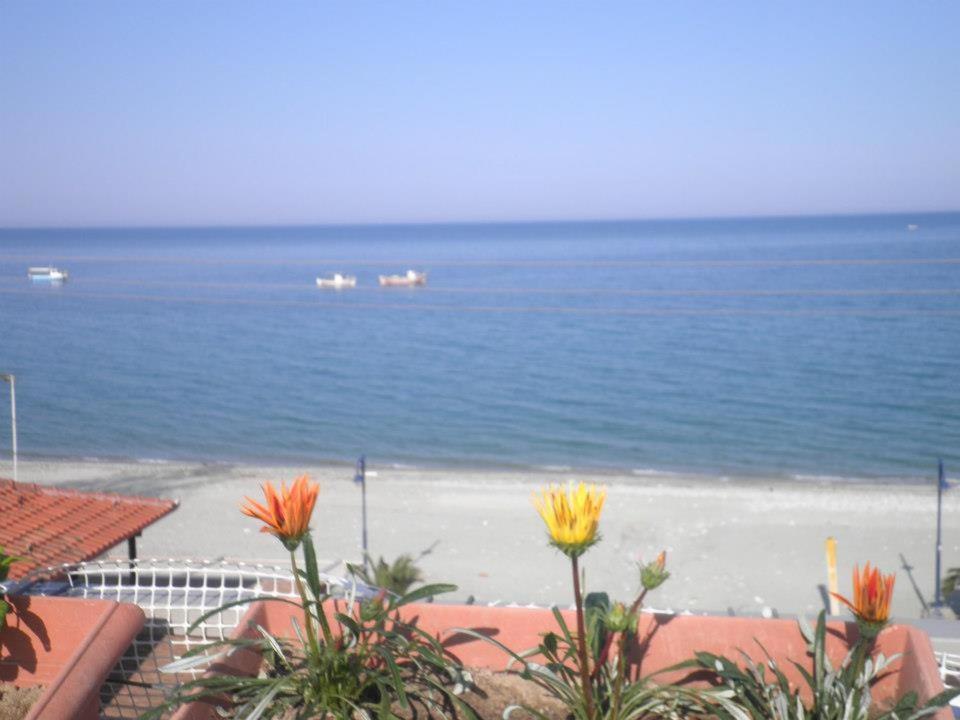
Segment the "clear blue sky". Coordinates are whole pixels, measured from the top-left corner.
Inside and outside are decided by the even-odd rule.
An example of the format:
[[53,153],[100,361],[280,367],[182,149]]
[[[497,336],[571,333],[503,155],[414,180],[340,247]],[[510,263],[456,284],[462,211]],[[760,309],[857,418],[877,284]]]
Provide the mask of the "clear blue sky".
[[960,209],[960,6],[959,2],[746,3],[724,2],[366,2],[25,2],[0,2],[0,226],[243,224],[712,216]]

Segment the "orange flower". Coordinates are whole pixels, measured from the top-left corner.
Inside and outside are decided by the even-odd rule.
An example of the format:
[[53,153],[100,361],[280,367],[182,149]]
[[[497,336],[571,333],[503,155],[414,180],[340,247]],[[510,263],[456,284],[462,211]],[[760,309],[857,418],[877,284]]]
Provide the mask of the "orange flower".
[[852,601],[836,593],[831,593],[853,612],[863,630],[865,626],[875,634],[888,622],[895,580],[895,574],[883,575],[877,567],[871,568],[869,561],[861,572],[855,565],[853,576],[853,597]]
[[245,496],[246,504],[240,508],[244,514],[260,520],[265,523],[260,532],[268,532],[279,538],[290,551],[296,549],[304,535],[308,532],[308,527],[319,490],[319,484],[310,482],[306,474],[297,478],[289,488],[282,482],[279,494],[269,481],[263,487],[266,505],[261,504]]

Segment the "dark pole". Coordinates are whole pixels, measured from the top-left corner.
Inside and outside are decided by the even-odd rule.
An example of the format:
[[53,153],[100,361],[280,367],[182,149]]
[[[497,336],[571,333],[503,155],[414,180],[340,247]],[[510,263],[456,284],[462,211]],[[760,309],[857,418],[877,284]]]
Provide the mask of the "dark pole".
[[128,581],[130,585],[136,585],[136,567],[137,553],[136,538],[141,534],[138,533],[128,538],[128,555],[129,561],[128,566],[130,570],[128,577]]
[[367,519],[365,468],[365,455],[361,455],[357,463],[357,471],[355,477],[355,481],[361,485],[362,501],[362,541],[363,563],[364,569],[367,570],[369,565],[368,546]]
[[937,516],[936,550],[935,569],[935,578],[936,586],[934,607],[938,608],[942,606],[941,577],[941,551],[942,547],[941,534],[942,494],[945,482],[943,461],[940,459],[938,465],[938,493]]

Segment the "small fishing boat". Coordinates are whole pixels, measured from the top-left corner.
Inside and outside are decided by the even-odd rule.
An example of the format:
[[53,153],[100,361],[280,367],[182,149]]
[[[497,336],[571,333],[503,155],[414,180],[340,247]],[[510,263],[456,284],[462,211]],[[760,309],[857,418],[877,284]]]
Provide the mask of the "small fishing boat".
[[356,287],[356,277],[351,275],[344,275],[340,273],[335,273],[331,276],[327,277],[316,277],[316,283],[319,288],[326,289],[337,289],[352,288]]
[[48,281],[61,282],[69,278],[68,272],[52,267],[30,267],[28,270],[28,277],[33,281]]
[[379,284],[382,286],[404,286],[408,287],[415,286],[422,286],[426,285],[427,279],[427,272],[417,272],[411,269],[407,271],[405,275],[379,275]]

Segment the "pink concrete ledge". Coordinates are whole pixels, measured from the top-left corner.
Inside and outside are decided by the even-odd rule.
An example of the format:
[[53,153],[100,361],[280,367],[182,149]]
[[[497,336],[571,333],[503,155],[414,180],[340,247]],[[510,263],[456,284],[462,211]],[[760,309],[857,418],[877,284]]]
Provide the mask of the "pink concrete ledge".
[[44,692],[30,710],[26,720],[97,720],[100,715],[99,690],[110,671],[144,625],[145,617],[140,607],[105,600],[28,596],[10,596],[14,610],[7,615],[6,626],[0,632],[0,681],[10,682],[19,687],[45,686]]

